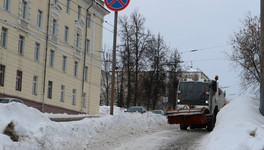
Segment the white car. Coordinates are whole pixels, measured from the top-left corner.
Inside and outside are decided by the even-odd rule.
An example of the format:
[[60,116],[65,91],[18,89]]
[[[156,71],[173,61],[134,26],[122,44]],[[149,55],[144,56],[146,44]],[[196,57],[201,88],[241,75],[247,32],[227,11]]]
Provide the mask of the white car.
[[136,112],[143,113],[147,112],[146,108],[141,106],[132,106],[125,111],[123,112]]
[[165,112],[162,110],[152,110],[152,113],[158,114],[165,115]]

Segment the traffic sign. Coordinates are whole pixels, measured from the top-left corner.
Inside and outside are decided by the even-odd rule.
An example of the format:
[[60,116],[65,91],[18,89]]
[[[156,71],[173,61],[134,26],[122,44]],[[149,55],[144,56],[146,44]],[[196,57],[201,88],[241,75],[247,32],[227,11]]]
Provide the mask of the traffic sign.
[[131,0],[104,0],[104,1],[106,5],[110,10],[117,11],[124,10],[122,9],[126,8],[130,1]]

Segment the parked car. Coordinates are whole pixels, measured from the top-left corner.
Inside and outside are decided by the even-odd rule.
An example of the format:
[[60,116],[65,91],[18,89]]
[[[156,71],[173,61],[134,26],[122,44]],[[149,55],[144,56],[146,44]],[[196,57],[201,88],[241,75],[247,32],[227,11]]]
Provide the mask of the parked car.
[[165,112],[162,110],[152,110],[152,113],[158,114],[165,115]]
[[7,103],[16,102],[24,104],[25,103],[21,100],[16,98],[0,98],[0,103]]
[[147,112],[146,108],[141,106],[132,106],[128,108],[125,112],[136,112],[143,113]]

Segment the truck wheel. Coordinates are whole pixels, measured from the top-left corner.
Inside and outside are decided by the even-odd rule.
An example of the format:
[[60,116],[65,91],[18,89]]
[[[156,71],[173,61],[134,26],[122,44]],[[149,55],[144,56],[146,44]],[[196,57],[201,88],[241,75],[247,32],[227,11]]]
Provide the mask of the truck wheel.
[[183,130],[187,130],[188,126],[189,125],[184,124],[180,124],[180,129]]
[[214,129],[215,125],[215,116],[213,116],[209,118],[208,116],[207,126],[207,130],[210,132]]
[[196,128],[195,125],[190,125],[190,129],[195,129]]

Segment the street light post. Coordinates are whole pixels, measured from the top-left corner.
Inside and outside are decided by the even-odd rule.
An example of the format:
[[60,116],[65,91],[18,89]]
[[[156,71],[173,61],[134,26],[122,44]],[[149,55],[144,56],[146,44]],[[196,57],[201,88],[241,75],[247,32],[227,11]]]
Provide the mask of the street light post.
[[261,46],[260,44],[261,57],[260,74],[260,106],[259,110],[262,115],[264,115],[264,69],[263,71],[264,63],[264,0],[261,0],[260,4],[261,6],[260,5],[261,13],[261,18],[260,16],[261,22],[261,42],[260,40]]

